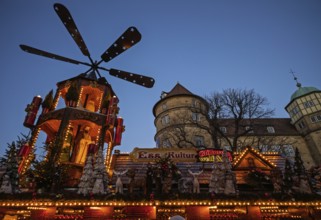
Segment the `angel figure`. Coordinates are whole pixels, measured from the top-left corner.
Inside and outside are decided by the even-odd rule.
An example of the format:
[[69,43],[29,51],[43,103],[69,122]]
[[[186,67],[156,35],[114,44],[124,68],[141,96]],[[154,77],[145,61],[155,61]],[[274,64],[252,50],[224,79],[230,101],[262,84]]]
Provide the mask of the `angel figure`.
[[125,174],[126,172],[127,174],[128,169],[124,170],[126,171],[120,172],[120,171],[118,172],[114,170],[113,172],[116,176],[117,178],[116,182],[116,186],[115,193],[118,193],[123,194],[123,184],[121,180],[121,176]]
[[197,176],[201,174],[203,171],[202,169],[200,172],[193,172],[190,170],[187,171],[193,176],[193,193],[200,193],[200,187],[199,182],[197,178]]

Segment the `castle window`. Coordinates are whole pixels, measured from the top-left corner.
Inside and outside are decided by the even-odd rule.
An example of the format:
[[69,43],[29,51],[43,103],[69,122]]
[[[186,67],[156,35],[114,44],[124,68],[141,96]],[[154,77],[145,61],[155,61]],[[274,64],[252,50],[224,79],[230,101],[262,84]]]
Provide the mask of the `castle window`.
[[170,123],[170,119],[169,115],[166,115],[161,118],[162,125],[166,125]]
[[201,116],[200,118],[201,115],[198,113],[194,113],[193,111],[192,116],[192,120],[195,121],[200,121]]
[[298,127],[301,129],[305,128],[306,126],[304,122],[302,121],[298,123]]
[[205,146],[204,142],[204,138],[205,137],[201,136],[196,135],[195,137],[194,135],[195,145],[198,147],[204,147]]
[[226,127],[221,127],[219,128],[222,133],[227,133],[227,131]]
[[321,115],[314,115],[316,116],[311,116],[310,118],[312,123],[315,123],[321,121]]
[[247,126],[246,125],[245,130],[249,132],[247,133],[254,133],[253,128],[251,126]]
[[200,106],[200,102],[194,99],[192,101],[192,106],[195,107],[199,107]]
[[261,145],[257,147],[259,150],[259,151],[264,153],[265,152],[269,152],[269,145]]
[[305,108],[309,108],[315,105],[313,101],[311,99],[310,101],[304,102],[304,106]]
[[295,115],[299,113],[299,109],[296,105],[291,111],[292,115]]
[[275,130],[273,126],[268,126],[267,129],[268,133],[275,133]]
[[167,138],[163,140],[162,146],[165,147],[171,147],[171,144],[168,138]]
[[270,152],[280,152],[281,146],[279,145],[274,145],[270,146]]
[[293,159],[295,156],[295,151],[293,146],[288,144],[284,145],[283,144],[282,151],[282,152],[286,158]]
[[162,109],[165,110],[167,109],[167,106],[165,102],[162,106]]

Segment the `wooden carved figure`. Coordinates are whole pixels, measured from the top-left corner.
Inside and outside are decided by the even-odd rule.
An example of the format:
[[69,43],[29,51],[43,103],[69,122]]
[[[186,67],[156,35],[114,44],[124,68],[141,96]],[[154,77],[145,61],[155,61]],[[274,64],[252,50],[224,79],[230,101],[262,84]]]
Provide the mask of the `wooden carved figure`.
[[193,176],[193,193],[200,193],[200,187],[199,182],[197,178],[197,176],[201,174],[203,171],[202,169],[200,172],[193,172],[190,170],[187,171]]
[[118,172],[114,170],[113,172],[116,176],[117,178],[116,182],[116,186],[115,193],[118,193],[123,194],[123,184],[121,180],[121,176],[125,174],[126,172],[127,174],[128,169],[126,169],[126,170],[122,172]]

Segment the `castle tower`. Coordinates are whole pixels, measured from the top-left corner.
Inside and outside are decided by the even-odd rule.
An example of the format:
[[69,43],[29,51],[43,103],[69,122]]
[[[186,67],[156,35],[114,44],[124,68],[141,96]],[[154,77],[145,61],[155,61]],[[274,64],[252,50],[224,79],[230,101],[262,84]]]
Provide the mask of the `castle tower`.
[[[321,91],[314,87],[304,87],[297,81],[297,90],[292,94],[291,99],[289,103],[285,108],[291,118],[291,122],[304,139],[309,152],[313,160],[316,165],[321,165]],[[296,81],[297,79],[295,76],[294,78]]]
[[206,118],[207,107],[207,102],[202,98],[192,93],[180,84],[178,82],[170,92],[162,92],[160,100],[153,106],[153,113],[155,117],[154,123],[156,127],[156,134],[154,138],[159,148],[186,148],[195,147],[199,148],[204,147],[213,147],[211,137],[207,131],[210,128]]

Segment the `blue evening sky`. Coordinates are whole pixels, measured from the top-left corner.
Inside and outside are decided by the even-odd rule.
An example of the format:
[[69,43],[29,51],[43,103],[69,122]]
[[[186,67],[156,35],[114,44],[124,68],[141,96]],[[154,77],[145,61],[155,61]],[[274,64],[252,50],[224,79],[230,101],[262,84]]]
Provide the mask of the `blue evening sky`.
[[[82,1],[61,1],[70,11],[94,59],[99,59],[101,54],[130,26],[136,26],[143,36],[141,42],[103,66],[107,68],[116,68],[154,77],[156,82],[152,89],[147,89],[110,76],[104,73],[120,100],[120,114],[124,119],[126,127],[121,146],[116,148],[126,152],[130,151],[135,147],[155,147],[154,137],[155,131],[152,108],[159,99],[161,92],[171,90],[178,82],[197,95],[201,96],[228,88],[242,88],[253,89],[258,93],[268,98],[271,107],[276,109],[276,117],[289,117],[283,108],[289,102],[291,94],[297,89],[289,71],[293,69],[303,86],[315,86],[321,90],[321,0],[234,0],[201,0],[168,0],[156,1],[146,0],[128,1],[84,0]],[[8,143],[14,141],[20,133],[28,133],[28,129],[23,127],[26,106],[35,95],[45,96],[50,90],[56,88],[56,83],[84,72],[88,68],[25,53],[19,48],[19,44],[24,44],[81,61],[87,61],[69,35],[53,8],[54,1],[31,0],[27,1],[9,0],[0,0],[0,22],[1,32],[0,49],[1,77],[0,98],[1,102],[0,115],[1,126],[0,141],[0,155],[2,155]],[[41,136],[37,144],[41,147]]]

